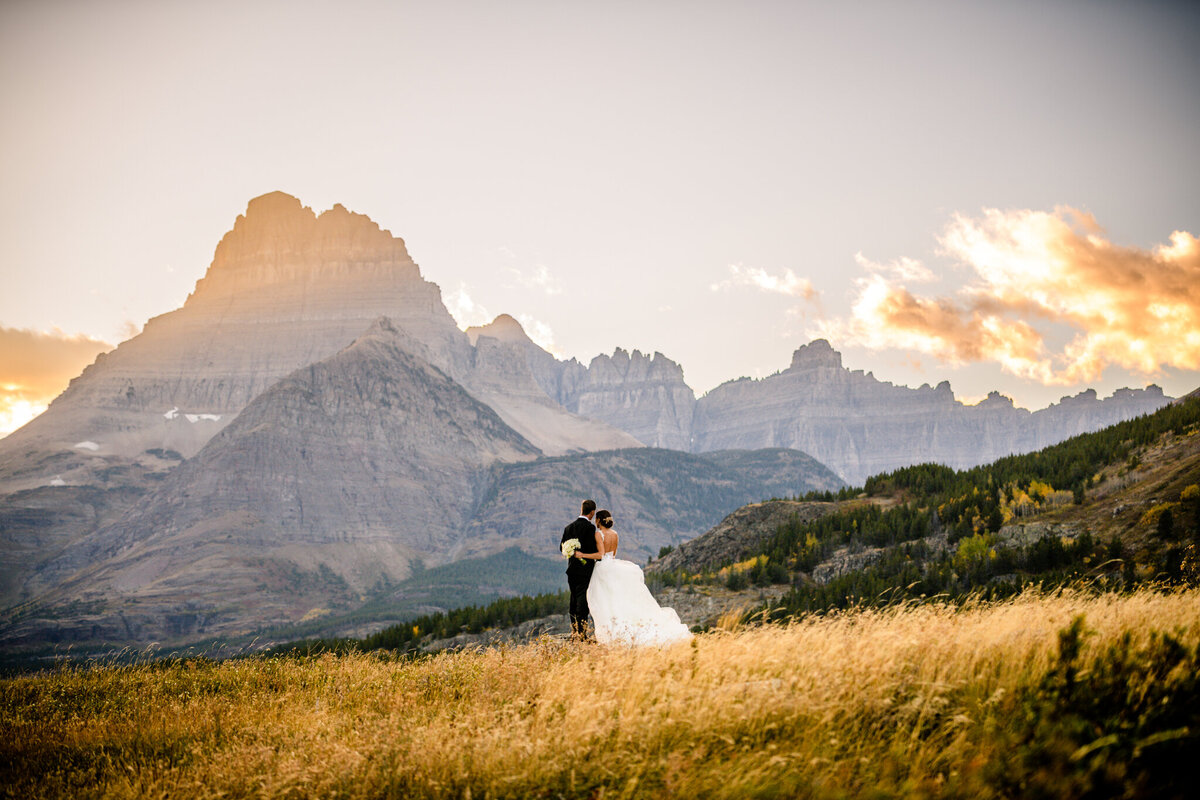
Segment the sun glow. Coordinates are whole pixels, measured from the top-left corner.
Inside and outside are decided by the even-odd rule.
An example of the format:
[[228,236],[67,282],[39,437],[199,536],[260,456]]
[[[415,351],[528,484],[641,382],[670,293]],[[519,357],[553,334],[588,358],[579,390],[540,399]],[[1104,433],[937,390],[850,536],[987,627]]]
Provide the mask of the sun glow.
[[[46,410],[48,403],[18,398],[0,397],[0,437],[6,436],[10,433],[21,427]],[[10,384],[3,387],[7,391],[12,391]]]

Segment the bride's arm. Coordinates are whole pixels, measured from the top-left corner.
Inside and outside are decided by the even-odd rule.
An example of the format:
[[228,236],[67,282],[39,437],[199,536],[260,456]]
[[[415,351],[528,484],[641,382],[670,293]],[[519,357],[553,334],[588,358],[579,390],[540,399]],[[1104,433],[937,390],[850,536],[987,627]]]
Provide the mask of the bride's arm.
[[611,537],[611,551],[608,551],[615,555],[619,546],[619,542],[620,538],[618,533],[610,530],[608,534],[606,534],[606,540]]

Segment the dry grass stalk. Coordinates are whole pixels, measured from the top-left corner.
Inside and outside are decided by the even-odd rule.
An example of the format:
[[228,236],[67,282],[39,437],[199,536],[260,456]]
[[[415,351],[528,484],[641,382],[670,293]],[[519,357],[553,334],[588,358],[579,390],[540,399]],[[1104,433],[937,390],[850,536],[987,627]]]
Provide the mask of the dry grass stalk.
[[1008,699],[1040,681],[1055,659],[1058,632],[1080,613],[1093,633],[1086,641],[1086,655],[1125,634],[1143,643],[1152,631],[1175,631],[1191,648],[1200,643],[1200,596],[1195,590],[1172,593],[1026,595],[995,605],[901,607],[809,617],[786,626],[744,627],[741,614],[724,629],[663,650],[573,646],[551,640],[398,662],[372,655],[73,669],[0,681],[0,795],[49,797],[347,797],[824,797],[878,793],[884,796],[987,796],[995,792],[989,775],[1008,758],[1003,745]]

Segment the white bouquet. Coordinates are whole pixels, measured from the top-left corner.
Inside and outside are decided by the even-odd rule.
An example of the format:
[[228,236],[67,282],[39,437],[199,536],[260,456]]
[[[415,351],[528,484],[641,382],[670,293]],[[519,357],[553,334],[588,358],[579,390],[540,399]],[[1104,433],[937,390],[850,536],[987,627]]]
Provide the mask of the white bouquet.
[[[580,547],[580,540],[573,538],[562,543],[561,548],[562,556],[569,560]],[[579,556],[578,560],[582,563],[586,560]]]

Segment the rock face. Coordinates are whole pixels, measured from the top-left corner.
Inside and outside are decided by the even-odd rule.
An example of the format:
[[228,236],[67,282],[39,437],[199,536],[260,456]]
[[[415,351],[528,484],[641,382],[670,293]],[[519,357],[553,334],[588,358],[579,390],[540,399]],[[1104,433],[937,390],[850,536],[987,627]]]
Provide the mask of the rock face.
[[501,315],[488,325],[469,328],[465,331],[474,345],[490,338],[523,353],[530,372],[547,397],[570,412],[603,422],[630,434],[645,446],[691,451],[692,420],[695,403],[694,391],[686,384],[681,366],[659,353],[648,355],[617,348],[611,356],[599,355],[585,368],[575,360],[560,361],[530,340],[518,321],[508,315]]
[[[135,639],[164,638],[182,633],[216,633],[247,625],[294,620],[315,605],[346,605],[378,582],[406,578],[413,561],[445,561],[478,508],[492,462],[535,458],[539,451],[439,369],[409,351],[410,339],[384,318],[343,352],[294,372],[254,399],[236,420],[166,478],[159,487],[120,519],[70,546],[41,570],[40,580],[54,587],[41,601],[69,599],[103,604],[138,626]],[[186,632],[167,620],[194,612]]]
[[659,353],[648,356],[635,349],[631,354],[618,347],[611,356],[600,355],[592,360],[587,370],[586,380],[580,381],[562,396],[562,402],[569,409],[582,415],[598,419],[629,432],[648,446],[691,451],[691,433],[695,400],[694,393],[684,380],[682,367]]
[[1170,401],[1156,385],[1143,390],[1121,390],[1103,401],[1091,390],[1036,412],[1015,408],[1011,400],[995,393],[976,406],[965,406],[956,400],[947,382],[913,389],[879,381],[870,374],[843,368],[840,355],[823,339],[798,348],[788,369],[762,380],[741,379],[723,384],[697,401],[693,431],[693,449],[700,452],[733,448],[784,447],[802,450],[830,467],[851,485],[859,485],[870,475],[917,463],[938,462],[957,468],[976,466],[1013,453],[1029,452],[1073,436],[1153,411]]
[[468,329],[467,333],[474,347],[472,369],[463,381],[474,395],[494,408],[507,423],[536,445],[547,455],[560,455],[572,452],[637,447],[643,444],[618,426],[573,413],[546,393],[547,386],[553,386],[553,375],[561,376],[574,362],[562,363],[530,341],[514,318],[502,316],[488,326]]

